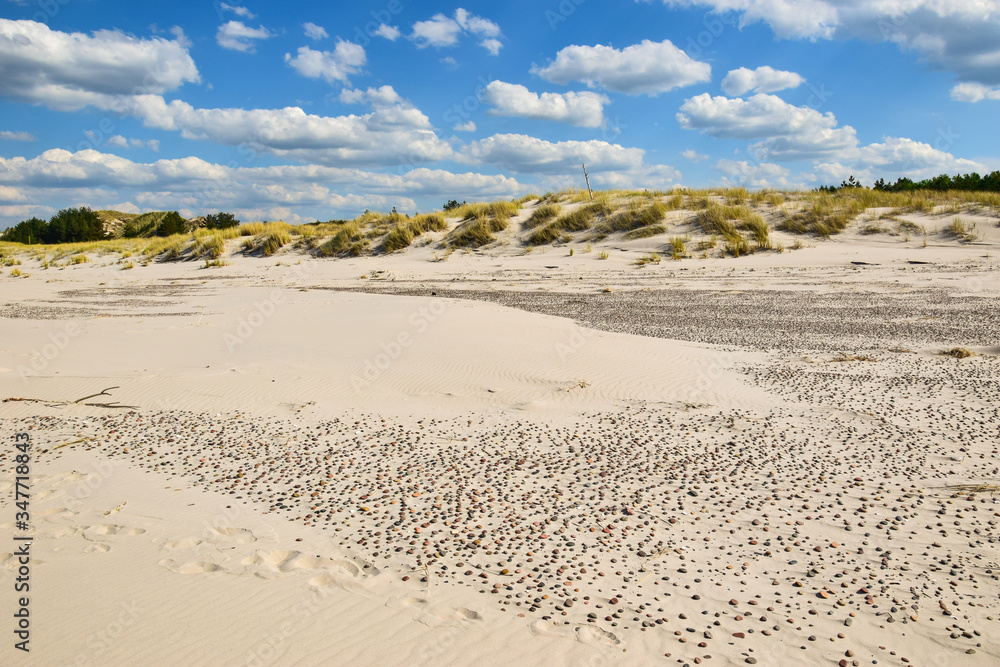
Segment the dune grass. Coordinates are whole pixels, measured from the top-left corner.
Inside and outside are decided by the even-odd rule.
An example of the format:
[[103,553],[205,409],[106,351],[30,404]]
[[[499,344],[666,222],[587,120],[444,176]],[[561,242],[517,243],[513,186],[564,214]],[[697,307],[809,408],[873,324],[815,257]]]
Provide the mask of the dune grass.
[[284,246],[290,243],[292,239],[290,232],[284,229],[272,229],[262,234],[255,238],[255,244],[263,256],[270,256],[274,254]]
[[[628,233],[656,226],[665,231],[665,227],[661,223],[667,213],[667,206],[657,200],[645,206],[637,201],[633,201],[626,207],[608,218],[598,227],[597,231],[602,234],[609,234],[617,232],[624,232]],[[639,238],[656,235],[653,232],[634,236],[633,238]]]
[[516,202],[499,200],[494,202],[465,204],[449,212],[448,217],[457,218],[462,221],[484,217],[507,221],[512,217],[516,215],[521,205]]
[[495,234],[507,229],[509,225],[509,217],[489,217],[482,215],[464,221],[448,234],[446,241],[450,247],[478,248],[489,244],[497,240]]
[[537,207],[523,225],[524,229],[533,229],[550,221],[558,217],[561,210],[561,206],[557,204],[544,204]]
[[177,234],[172,236],[155,238],[145,245],[141,253],[149,258],[155,258],[168,261],[178,259],[190,241],[190,237],[184,234]]
[[943,230],[944,234],[955,238],[964,243],[972,242],[978,239],[975,229],[975,224],[966,223],[959,217],[955,217],[951,223]]
[[678,236],[670,237],[671,253],[672,259],[679,260],[687,256],[686,247],[686,238]]
[[402,222],[393,227],[386,235],[382,241],[381,247],[386,252],[395,252],[409,247],[415,239],[427,232],[434,231],[442,231],[448,227],[441,214],[425,214]]
[[798,234],[811,234],[826,238],[843,231],[866,207],[859,198],[839,198],[835,195],[823,195],[809,199],[805,208],[790,214],[784,214],[777,226],[780,230]]
[[607,217],[613,210],[606,197],[601,197],[588,204],[581,206],[569,213],[557,218],[538,228],[525,240],[525,245],[533,246],[549,244],[566,238],[570,232],[578,232],[590,230],[598,217]]
[[641,227],[627,232],[622,236],[623,240],[628,241],[657,236],[666,233],[667,230],[665,225],[660,224],[655,224]]

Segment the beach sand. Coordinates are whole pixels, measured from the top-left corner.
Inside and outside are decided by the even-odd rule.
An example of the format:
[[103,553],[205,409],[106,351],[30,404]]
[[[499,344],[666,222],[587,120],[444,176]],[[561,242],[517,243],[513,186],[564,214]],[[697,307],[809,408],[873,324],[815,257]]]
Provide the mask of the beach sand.
[[[270,258],[231,256],[231,265],[210,269],[193,262],[155,263],[128,271],[103,260],[44,271],[25,263],[28,278],[0,277],[0,398],[0,421],[4,534],[0,555],[3,613],[15,604],[14,434],[31,435],[31,665],[415,665],[525,664],[995,665],[1000,661],[996,626],[1000,613],[1000,340],[1000,230],[991,229],[976,243],[904,244],[847,236],[792,252],[635,265],[643,243],[608,248],[609,258],[554,247],[529,253],[462,253],[434,262],[429,246],[373,258],[321,260],[290,252]],[[8,630],[0,661],[19,659]]]

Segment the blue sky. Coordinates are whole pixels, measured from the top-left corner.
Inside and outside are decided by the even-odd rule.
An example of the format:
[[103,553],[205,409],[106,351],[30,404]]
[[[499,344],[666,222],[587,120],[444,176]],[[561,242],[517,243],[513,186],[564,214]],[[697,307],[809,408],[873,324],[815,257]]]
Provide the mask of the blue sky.
[[227,209],[245,220],[308,221],[350,217],[365,209],[436,210],[448,199],[491,199],[583,185],[580,162],[586,162],[595,187],[658,188],[742,185],[747,187],[810,188],[856,175],[863,181],[1000,169],[1000,0],[721,0],[434,2],[309,3],[58,0],[0,0],[0,226],[78,205],[133,211],[176,209],[189,216]]

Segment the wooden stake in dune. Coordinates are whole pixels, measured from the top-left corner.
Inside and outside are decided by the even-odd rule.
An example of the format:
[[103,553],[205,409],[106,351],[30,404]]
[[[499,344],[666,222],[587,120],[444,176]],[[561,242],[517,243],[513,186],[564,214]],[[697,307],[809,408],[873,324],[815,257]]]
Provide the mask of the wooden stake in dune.
[[594,198],[593,191],[590,185],[589,180],[589,176],[585,164],[582,165],[589,194],[591,200],[595,199]]

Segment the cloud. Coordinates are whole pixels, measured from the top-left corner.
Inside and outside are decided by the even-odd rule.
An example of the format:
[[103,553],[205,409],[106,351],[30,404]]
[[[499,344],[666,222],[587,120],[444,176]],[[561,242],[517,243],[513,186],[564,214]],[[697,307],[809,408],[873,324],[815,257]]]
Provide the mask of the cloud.
[[219,6],[221,10],[229,11],[238,16],[248,19],[252,19],[256,17],[250,10],[244,7],[236,5],[232,5],[222,2]]
[[776,70],[768,66],[764,66],[753,70],[743,67],[730,71],[721,83],[722,91],[731,96],[741,96],[748,92],[761,93],[771,93],[786,89],[797,87],[805,82],[805,78],[795,72]]
[[235,167],[210,163],[196,157],[141,163],[91,149],[72,153],[56,148],[33,158],[0,158],[0,201],[20,205],[6,213],[0,208],[0,221],[17,222],[28,208],[42,206],[36,202],[104,208],[125,200],[129,206],[151,209],[187,209],[193,216],[211,210],[230,210],[244,219],[283,219],[291,221],[354,215],[367,208],[386,210],[394,205],[405,210],[416,210],[413,197],[446,195],[467,198],[509,197],[526,190],[517,180],[508,176],[418,168],[397,175],[318,165],[286,165],[262,167]]
[[438,48],[451,47],[457,45],[461,36],[468,34],[481,39],[480,45],[493,55],[498,55],[503,43],[498,39],[503,35],[497,23],[470,13],[460,7],[451,18],[440,12],[428,20],[416,22],[409,37],[420,48],[431,46]]
[[15,131],[4,130],[0,132],[0,139],[12,141],[22,141],[26,142],[35,141],[35,136],[29,132],[21,131]]
[[767,23],[778,37],[792,39],[859,39],[877,42],[893,42],[902,50],[916,52],[930,65],[955,72],[962,82],[973,82],[991,86],[1000,85],[1000,8],[995,0],[876,0],[868,2],[847,0],[663,0],[668,7],[698,5],[719,12],[740,14],[740,27],[757,22]]
[[497,134],[485,139],[473,142],[461,149],[457,157],[461,161],[474,164],[488,164],[500,167],[515,173],[557,173],[575,172],[581,163],[587,163],[591,172],[637,169],[642,165],[644,150],[636,148],[627,148],[599,140],[550,142],[539,138],[518,134]]
[[775,187],[790,188],[795,186],[788,180],[789,170],[777,164],[771,163],[758,163],[752,165],[746,161],[738,161],[723,159],[717,162],[713,168],[723,173],[722,184],[726,186],[739,186],[757,188],[766,188]]
[[781,161],[818,158],[839,154],[856,147],[858,142],[855,129],[849,126],[837,127],[837,120],[831,112],[823,114],[809,107],[796,107],[773,95],[759,94],[746,99],[738,98],[714,97],[706,93],[690,98],[684,102],[676,116],[681,128],[696,130],[717,138],[746,139],[767,139],[749,148],[762,160]]
[[299,47],[295,58],[291,54],[285,53],[285,61],[300,74],[309,78],[322,78],[329,83],[339,82],[347,83],[349,75],[358,73],[368,60],[363,46],[339,39],[333,51],[321,51],[313,50],[306,46]]
[[427,116],[411,104],[398,96],[391,86],[364,91],[346,90],[341,93],[341,102],[370,104],[371,113],[332,117],[307,114],[298,106],[275,109],[200,109],[178,99],[167,103],[161,96],[138,96],[131,101],[130,113],[142,120],[145,126],[162,130],[179,131],[185,138],[241,147],[241,152],[254,154],[265,153],[304,162],[367,166],[414,165],[449,158],[453,152],[450,144],[437,136]]
[[460,8],[456,10],[455,19],[462,29],[468,31],[476,36],[487,37],[497,37],[501,35],[501,30],[497,24],[487,19],[470,14],[464,9]]
[[952,154],[922,142],[918,142],[908,138],[883,137],[882,143],[873,143],[859,149],[856,161],[867,166],[877,167],[895,172],[917,172],[934,175],[946,172],[965,172],[986,169],[985,165],[971,160],[957,158]]
[[710,157],[707,155],[701,154],[691,148],[686,150],[682,151],[681,155],[686,159],[692,162],[697,163],[705,160]]
[[553,61],[544,67],[533,66],[531,72],[550,82],[564,85],[574,81],[584,82],[591,87],[602,87],[608,90],[634,95],[644,94],[653,95],[670,91],[676,88],[710,80],[711,68],[709,64],[695,61],[669,41],[655,42],[646,40],[621,50],[602,45],[590,46],[571,45],[560,50]]
[[470,120],[468,122],[456,125],[453,129],[459,132],[475,132],[477,128],[476,123]]
[[101,108],[113,108],[117,99],[132,95],[137,90],[152,94],[160,94],[178,88],[186,82],[199,83],[200,76],[185,44],[160,38],[142,39],[129,36],[119,31],[102,30],[89,35],[54,31],[39,22],[0,20],[0,96],[61,110],[75,110],[91,105]]
[[487,112],[495,116],[511,116],[557,121],[581,127],[599,127],[604,125],[603,105],[610,103],[608,97],[593,92],[543,93],[539,94],[530,91],[525,86],[498,81],[493,81],[486,86],[481,95],[481,101],[494,107]]
[[256,52],[256,40],[269,39],[272,35],[269,30],[261,26],[257,28],[251,28],[239,21],[232,20],[219,26],[216,35],[216,41],[222,48],[250,53]]
[[1000,87],[993,87],[971,82],[967,82],[958,84],[952,88],[950,93],[952,98],[958,101],[973,103],[981,101],[985,99],[992,100],[1000,100]]
[[374,32],[374,34],[382,37],[390,41],[395,41],[400,37],[401,33],[398,27],[392,26],[385,24],[380,24]]
[[307,22],[302,24],[305,36],[311,39],[316,40],[324,39],[329,37],[328,33],[323,27],[311,22]]
[[492,38],[488,38],[490,39],[485,39],[479,44],[484,48],[492,55],[497,56],[499,52],[502,47],[502,41]]
[[[146,141],[134,138],[128,139],[121,135],[113,135],[106,140],[106,145],[125,149],[134,148],[149,148],[155,152],[159,152],[160,144],[159,140],[150,140]],[[99,143],[99,136],[89,130],[86,134],[95,144]]]
[[415,23],[409,39],[415,41],[420,48],[431,46],[440,48],[453,46],[457,44],[462,30],[457,22],[443,14],[436,14],[431,19]]

